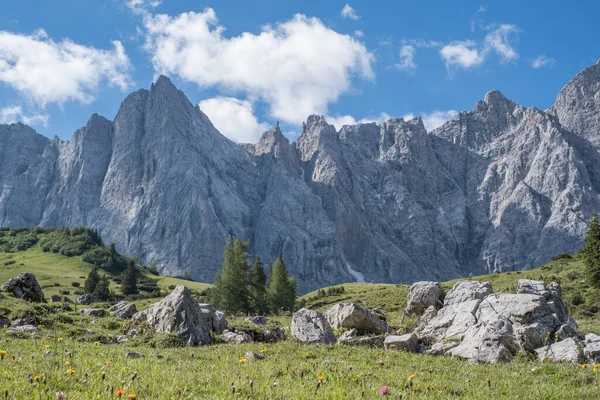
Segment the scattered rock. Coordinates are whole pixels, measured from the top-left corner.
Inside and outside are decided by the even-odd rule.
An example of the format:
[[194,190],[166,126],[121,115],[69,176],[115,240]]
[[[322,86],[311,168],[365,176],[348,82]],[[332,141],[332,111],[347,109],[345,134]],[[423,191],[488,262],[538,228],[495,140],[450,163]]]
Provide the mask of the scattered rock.
[[462,337],[462,336],[469,328],[477,323],[477,318],[474,316],[482,300],[475,299],[449,305],[438,310],[436,315],[423,327],[419,323],[419,328],[415,332],[420,338],[428,343],[434,343],[441,340],[448,340]]
[[266,343],[274,343],[284,339],[285,338],[285,334],[284,333],[281,329],[277,328],[273,330],[266,330],[258,333],[258,338],[256,338],[257,340],[258,341]]
[[376,335],[358,336],[358,333],[356,329],[352,329],[345,332],[337,339],[338,344],[342,344],[350,346],[377,347],[382,347],[385,337],[384,335]]
[[196,300],[192,296],[190,290],[186,287],[182,285],[178,285],[173,292],[159,302],[152,305],[146,310],[138,313],[133,316],[133,320],[145,321],[153,328],[162,333],[173,333],[179,336],[187,345],[205,345],[211,343],[210,330],[201,308]]
[[123,319],[128,319],[132,318],[135,313],[137,313],[137,309],[135,304],[124,301],[120,301],[109,309],[110,314],[116,317]]
[[164,356],[163,356],[159,354],[156,354],[153,356],[157,359],[164,359]]
[[443,296],[443,290],[438,282],[423,281],[412,284],[409,291],[407,305],[405,310],[405,314],[410,315],[422,315],[428,307],[433,306],[436,308],[441,308],[443,304],[442,300]]
[[470,281],[458,281],[446,295],[444,301],[444,306],[462,303],[471,300],[481,300],[493,293],[492,287],[490,282]]
[[235,344],[252,343],[253,341],[251,336],[245,332],[232,332],[226,329],[219,337],[224,343]]
[[361,332],[368,333],[387,333],[389,328],[386,322],[376,317],[368,310],[354,303],[339,303],[327,310],[324,315],[331,328],[336,329],[342,328],[355,329]]
[[129,340],[127,336],[125,335],[120,335],[115,338],[115,342],[118,344],[121,344],[128,341]]
[[585,335],[585,345],[583,350],[584,352],[584,356],[588,359],[596,363],[600,361],[600,336],[595,334],[590,333],[590,334]]
[[133,352],[127,352],[125,356],[126,359],[136,359],[143,358],[144,356],[144,355]]
[[399,336],[391,335],[386,337],[384,341],[384,348],[392,350],[400,350],[408,352],[417,352],[418,339],[416,334],[413,333]]
[[555,336],[556,340],[560,341],[570,337],[575,338],[579,338],[579,335],[574,327],[568,324],[565,324],[560,326],[560,327],[556,332],[554,336]]
[[445,354],[450,350],[456,347],[460,344],[460,340],[448,340],[446,341],[440,341],[432,345],[429,349],[425,350],[425,353],[432,355],[441,355]]
[[199,304],[199,305],[210,330],[217,334],[223,333],[228,327],[228,323],[223,312],[215,310],[212,305],[208,304]]
[[29,272],[19,274],[17,277],[10,278],[2,287],[2,289],[11,293],[17,298],[33,302],[44,302],[44,295],[41,288],[33,274]]
[[253,324],[259,325],[263,325],[267,324],[267,319],[263,316],[255,316],[251,317],[245,318],[247,319],[245,320]]
[[535,350],[537,352],[539,360],[542,361],[549,360],[555,362],[565,362],[579,364],[583,361],[583,352],[579,343],[574,338],[569,338]]
[[54,294],[56,295],[52,295],[50,301],[52,303],[62,303],[75,304],[73,300],[72,301],[69,297],[62,295],[58,295]]
[[79,312],[81,315],[92,316],[102,317],[106,314],[106,310],[102,308],[86,308],[84,309],[80,309]]
[[36,332],[39,330],[36,326],[30,325],[23,325],[19,326],[12,326],[6,330],[8,334],[27,333],[31,333]]
[[12,321],[11,325],[12,327],[16,327],[26,325],[36,325],[37,323],[37,318],[34,316],[29,315],[21,318],[16,319]]
[[89,305],[95,302],[97,300],[90,294],[85,294],[78,297],[77,304],[84,305]]
[[336,339],[330,326],[323,314],[322,314],[314,310],[303,308],[293,314],[291,326],[291,332],[293,337],[303,342],[313,344],[332,344],[336,342]]
[[479,322],[467,331],[459,345],[447,351],[447,353],[456,356],[467,359],[472,363],[495,363],[511,361],[520,348],[513,329],[513,325],[509,319],[499,319],[491,322]]
[[6,327],[7,327],[11,325],[11,320],[7,318],[0,318],[0,329]]
[[249,352],[246,352],[245,357],[246,358],[249,360],[258,359],[256,360],[261,360],[265,358],[265,355],[257,353],[251,351],[247,351]]

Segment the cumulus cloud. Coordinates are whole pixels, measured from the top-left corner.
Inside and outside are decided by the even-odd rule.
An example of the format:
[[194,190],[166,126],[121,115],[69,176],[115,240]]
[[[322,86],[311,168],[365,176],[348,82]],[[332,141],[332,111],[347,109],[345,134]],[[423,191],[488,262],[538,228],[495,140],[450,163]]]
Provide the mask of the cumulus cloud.
[[[392,118],[389,114],[382,112],[379,116],[373,117],[368,117],[357,120],[353,117],[349,115],[339,116],[335,117],[331,116],[326,117],[327,121],[334,126],[338,131],[344,125],[355,125],[361,123],[372,123],[370,122],[380,123],[385,122]],[[452,118],[458,113],[454,110],[448,110],[444,111],[440,110],[436,110],[429,113],[422,113],[421,118],[427,131],[430,131],[439,127]],[[406,121],[414,119],[417,115],[409,113],[402,116],[402,118]]]
[[219,96],[199,102],[199,107],[209,118],[216,128],[224,135],[235,142],[242,143],[256,143],[260,138],[261,134],[270,129],[270,125],[264,122],[259,122],[253,111],[253,107],[251,101],[228,97]]
[[364,37],[364,32],[360,30],[356,30],[354,33],[355,36],[358,37]]
[[402,70],[413,70],[417,68],[417,66],[414,61],[414,59],[416,52],[415,48],[411,45],[403,45],[400,51],[400,63],[396,64],[396,68]]
[[0,81],[14,89],[30,100],[42,106],[51,103],[61,104],[70,100],[89,103],[94,99],[94,93],[101,82],[105,81],[111,86],[116,86],[124,90],[130,86],[130,77],[131,63],[120,41],[112,41],[114,50],[103,50],[77,44],[67,39],[57,42],[51,39],[42,29],[31,35],[23,35],[0,30]]
[[341,12],[342,17],[349,19],[355,20],[355,21],[360,19],[360,15],[357,14],[356,10],[351,7],[347,2]]
[[151,9],[158,7],[162,2],[162,0],[125,0],[124,5],[130,9],[133,13],[141,15],[147,15]]
[[372,68],[373,57],[364,45],[351,36],[341,34],[327,27],[318,19],[298,14],[288,21],[263,27],[259,35],[247,32],[231,38],[224,37],[225,28],[219,24],[214,10],[208,8],[202,13],[189,12],[173,17],[166,15],[147,16],[143,19],[147,34],[145,49],[150,52],[155,73],[177,75],[202,87],[214,87],[231,92],[241,92],[251,101],[261,100],[267,102],[271,116],[289,123],[300,124],[309,114],[326,114],[329,103],[336,101],[341,94],[350,90],[352,77],[357,76],[367,79],[373,79],[374,75]]
[[531,67],[535,69],[537,69],[545,67],[549,67],[553,66],[556,62],[555,58],[548,57],[544,55],[541,55],[531,60]]
[[440,51],[441,56],[448,69],[455,66],[465,68],[470,68],[482,64],[485,57],[476,47],[476,43],[473,41],[453,41],[443,47]]
[[21,106],[8,106],[0,110],[0,124],[10,124],[14,123],[21,122],[27,125],[33,125],[31,126],[40,125],[47,126],[49,116],[43,113],[37,114],[26,115],[23,111]]
[[473,16],[471,20],[471,31],[474,32],[476,27],[479,26],[481,27],[483,25],[483,21],[480,17],[483,13],[487,12],[487,6],[485,5],[480,5],[477,10]]
[[509,24],[502,24],[488,27],[489,33],[486,34],[482,45],[478,45],[475,41],[470,40],[462,41],[454,41],[442,47],[440,54],[447,68],[455,67],[468,69],[481,65],[489,54],[495,53],[499,56],[502,63],[518,60],[519,56],[515,48],[515,43],[518,39],[519,27]]

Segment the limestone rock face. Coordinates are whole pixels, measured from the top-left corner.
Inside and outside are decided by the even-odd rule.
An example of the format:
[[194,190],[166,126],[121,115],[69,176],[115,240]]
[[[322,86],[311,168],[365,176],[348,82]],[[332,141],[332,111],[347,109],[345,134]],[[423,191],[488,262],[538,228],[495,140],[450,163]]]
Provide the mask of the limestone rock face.
[[480,322],[468,329],[459,345],[449,350],[448,353],[468,360],[473,363],[495,363],[511,361],[516,353],[520,348],[519,344],[513,330],[513,323],[508,319],[501,318],[488,323],[484,322]]
[[201,303],[199,305],[206,321],[211,331],[215,332],[216,334],[220,334],[224,332],[229,326],[224,313],[220,311],[215,310],[213,306],[209,304],[205,304]]
[[548,359],[554,362],[565,362],[579,364],[583,361],[583,352],[579,343],[574,338],[569,338],[564,340],[560,341],[536,350],[540,361],[544,361]]
[[34,302],[44,302],[44,295],[42,290],[35,277],[32,273],[26,272],[20,274],[16,277],[10,279],[2,286],[2,290],[10,292],[17,298]]
[[388,327],[386,322],[377,318],[368,310],[354,303],[338,303],[326,311],[324,315],[332,329],[342,328],[355,329],[364,333],[384,333],[388,332]]
[[135,304],[124,301],[120,301],[109,309],[110,314],[119,318],[124,319],[129,319],[133,317],[133,315],[137,313],[137,309]]
[[407,304],[405,311],[405,314],[411,314],[422,315],[428,307],[433,306],[440,309],[443,304],[442,300],[443,296],[443,290],[438,282],[433,282],[423,281],[414,283],[410,287]]
[[157,331],[161,333],[173,333],[180,337],[187,345],[205,345],[211,343],[210,331],[201,309],[197,301],[193,298],[189,289],[182,285],[178,285],[169,295],[159,302],[152,305],[147,309],[134,315],[132,319],[146,322]]
[[444,304],[445,306],[464,302],[470,300],[479,300],[483,299],[493,292],[490,282],[468,281],[458,281],[446,295],[444,299]]
[[336,338],[326,318],[320,313],[314,310],[303,308],[293,314],[291,328],[291,333],[293,337],[303,342],[311,344],[333,344],[336,342]]
[[321,116],[309,115],[295,143],[290,143],[278,126],[264,134],[257,144],[239,145],[221,135],[202,111],[196,107],[165,77],[160,77],[149,90],[140,90],[126,97],[113,121],[94,114],[67,142],[43,137],[23,124],[0,125],[0,188],[0,225],[8,227],[38,226],[49,227],[86,225],[98,229],[106,243],[114,242],[119,250],[143,263],[154,262],[162,274],[177,275],[189,271],[197,281],[212,282],[219,268],[227,235],[251,241],[251,251],[270,263],[281,253],[290,274],[297,279],[300,294],[324,286],[353,281],[410,283],[426,279],[444,280],[456,277],[530,268],[547,262],[552,255],[580,249],[590,216],[600,208],[600,63],[581,71],[560,91],[555,104],[546,111],[522,107],[493,90],[471,110],[462,112],[434,131],[427,133],[420,118],[344,126],[338,131]]

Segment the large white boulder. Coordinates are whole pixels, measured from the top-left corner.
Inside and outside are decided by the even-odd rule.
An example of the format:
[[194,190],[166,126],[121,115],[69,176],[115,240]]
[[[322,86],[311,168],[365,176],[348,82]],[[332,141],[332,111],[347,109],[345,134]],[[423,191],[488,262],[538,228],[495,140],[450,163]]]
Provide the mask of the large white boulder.
[[303,342],[311,344],[332,344],[336,342],[336,338],[331,328],[324,315],[314,310],[303,308],[293,314],[291,326],[291,332],[293,337]]
[[340,303],[335,305],[325,312],[324,316],[329,324],[334,329],[345,328],[352,329],[356,329],[361,332],[366,333],[384,333],[388,332],[388,326],[386,322],[376,317],[368,310],[354,303]]
[[443,290],[438,282],[424,281],[416,282],[412,284],[409,290],[407,305],[405,311],[406,315],[422,315],[426,309],[431,306],[438,308],[442,307]]

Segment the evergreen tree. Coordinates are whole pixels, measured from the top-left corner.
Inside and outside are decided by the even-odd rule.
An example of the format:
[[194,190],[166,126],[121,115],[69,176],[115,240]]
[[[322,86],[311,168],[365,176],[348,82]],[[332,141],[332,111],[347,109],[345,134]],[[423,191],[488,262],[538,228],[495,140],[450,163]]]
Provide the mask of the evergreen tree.
[[250,311],[256,314],[263,314],[267,312],[266,291],[266,283],[267,279],[260,256],[256,255],[255,262],[250,270],[249,279]]
[[106,276],[102,276],[99,280],[92,294],[97,298],[102,301],[106,301],[110,297],[109,286],[110,282]]
[[124,295],[132,295],[138,293],[137,282],[137,274],[135,266],[135,260],[129,260],[126,268],[123,272],[121,276],[122,281],[121,286],[123,296]]
[[585,245],[582,250],[587,278],[589,282],[593,287],[600,288],[600,226],[596,215],[594,214],[592,217],[585,240]]
[[87,293],[92,294],[94,291],[100,279],[100,277],[98,273],[98,268],[94,267],[90,272],[87,277],[84,284],[84,289],[85,293]]
[[294,279],[289,277],[281,256],[281,254],[275,262],[272,270],[267,291],[268,304],[271,312],[277,314],[282,311],[293,311],[296,299],[296,284]]
[[248,272],[248,254],[249,242],[235,241],[229,235],[225,249],[223,265],[215,282],[215,286],[213,289],[213,296],[216,306],[225,310],[225,312],[234,314],[249,311]]

